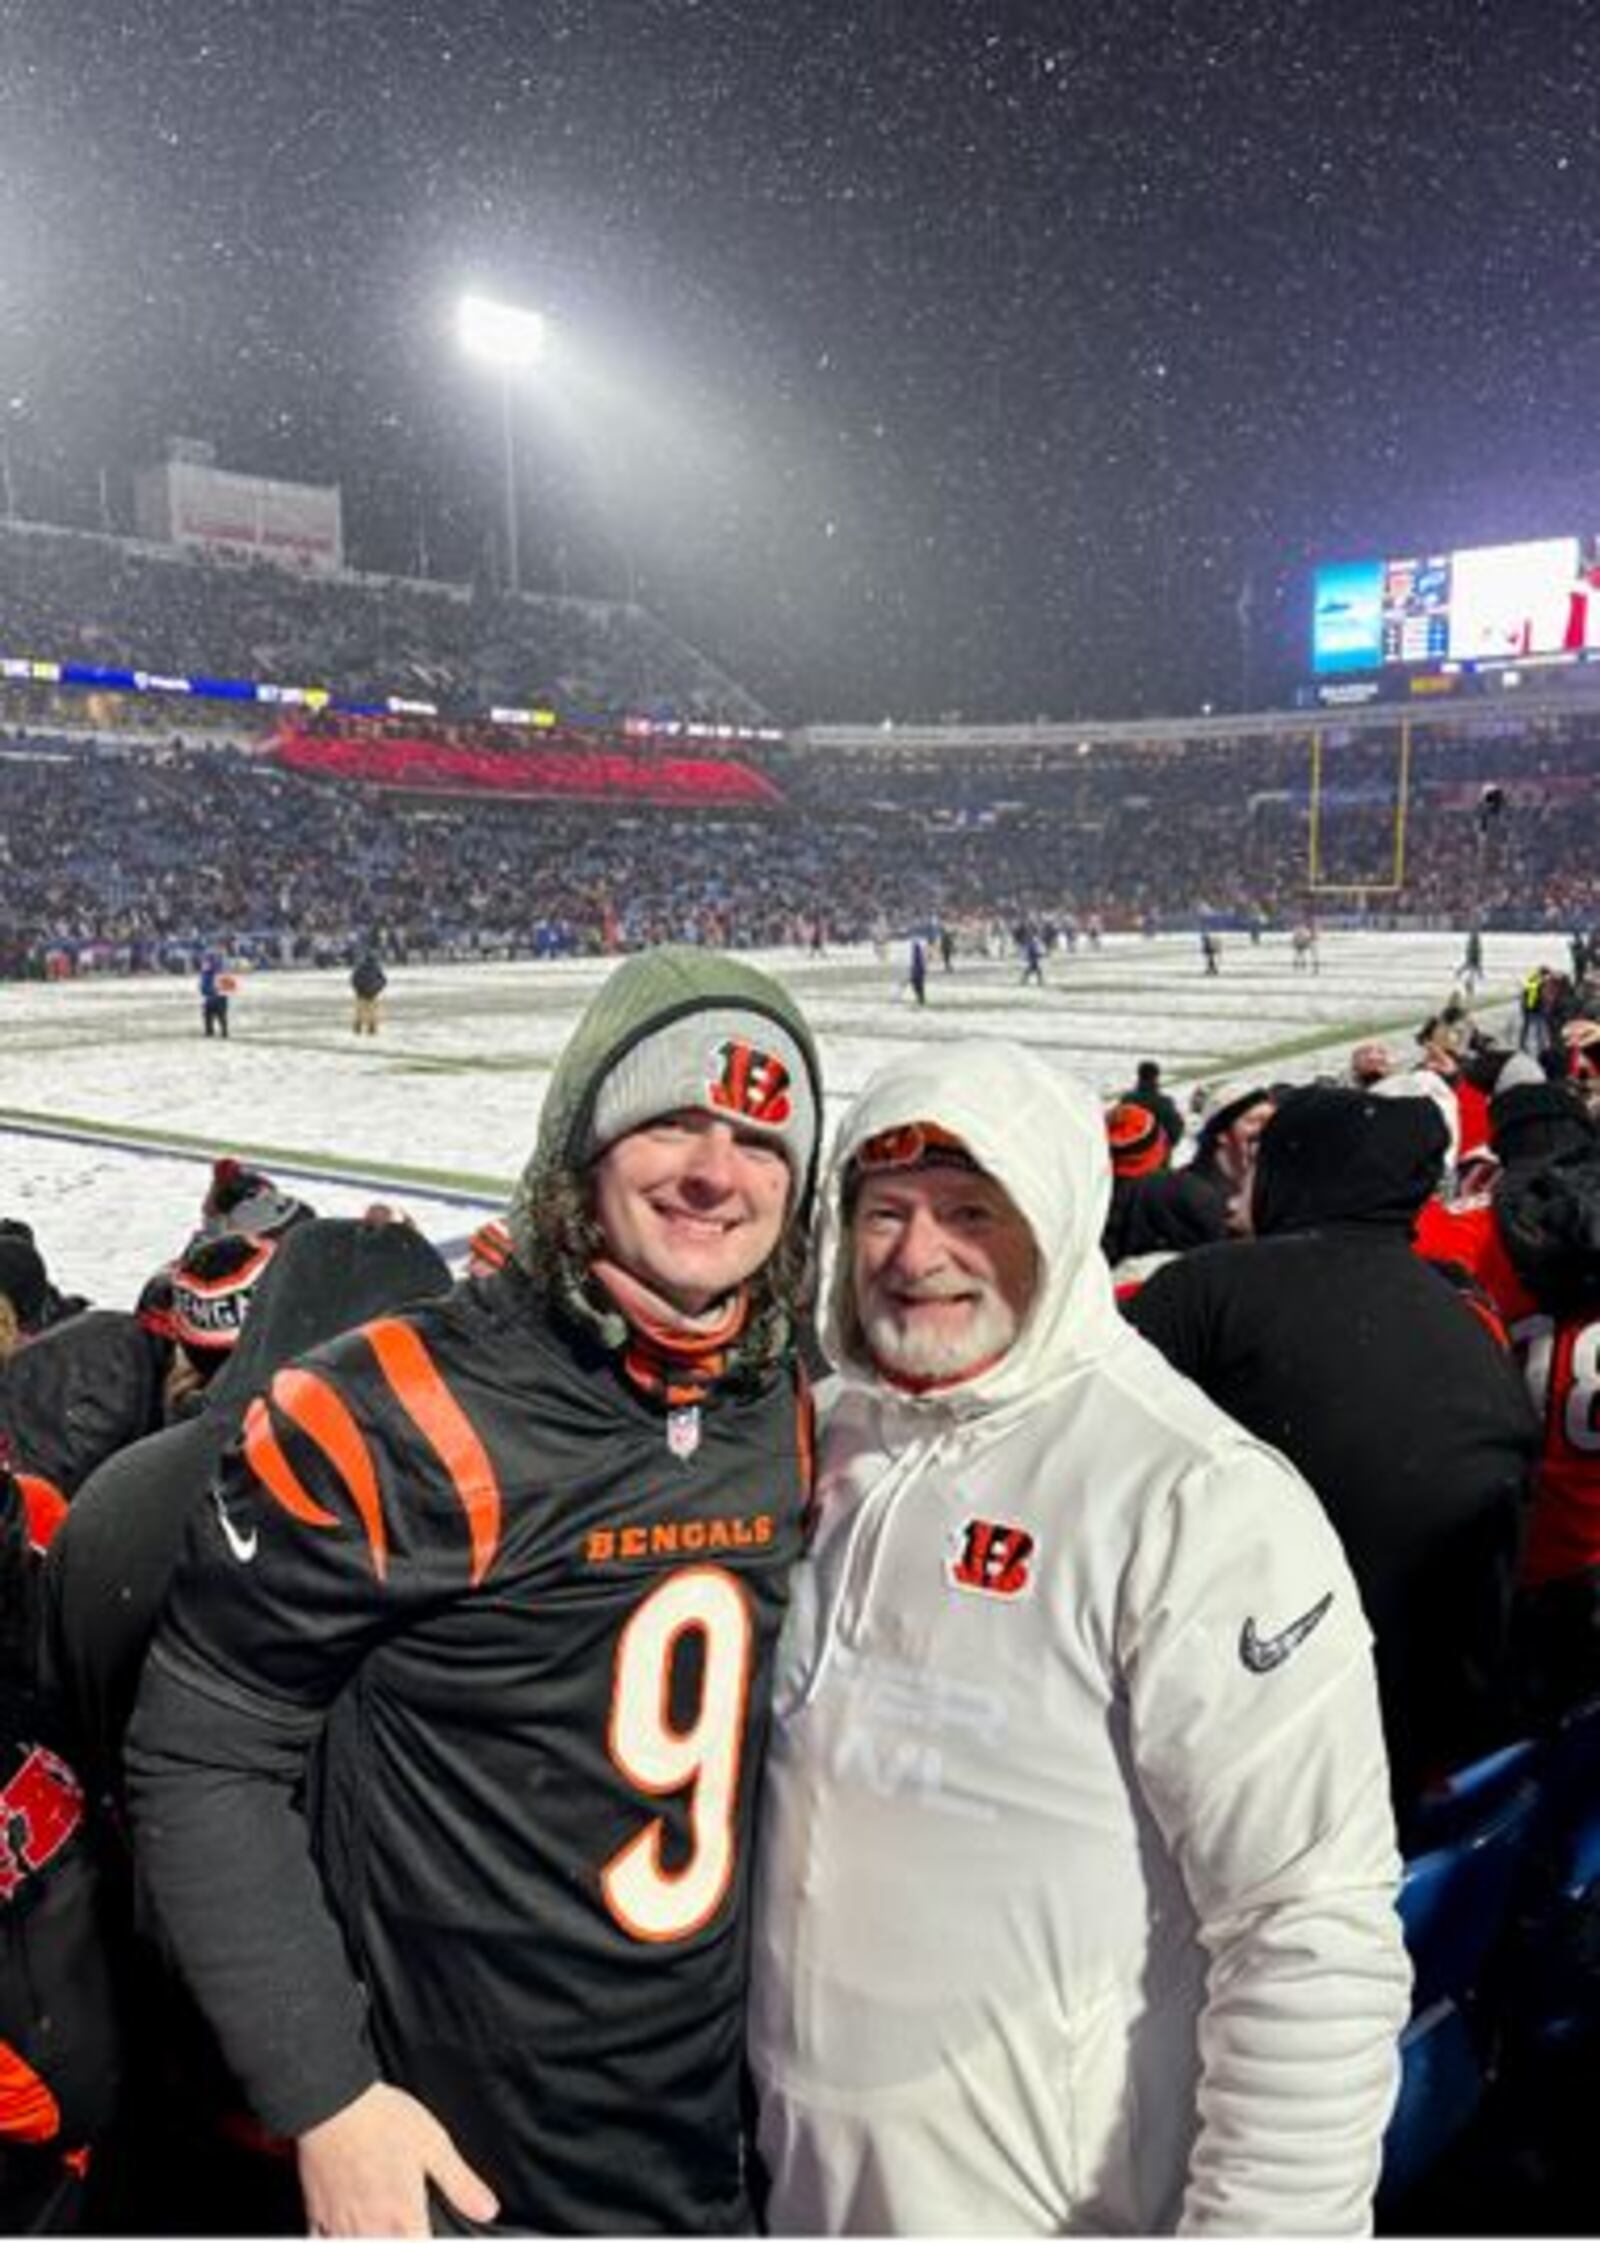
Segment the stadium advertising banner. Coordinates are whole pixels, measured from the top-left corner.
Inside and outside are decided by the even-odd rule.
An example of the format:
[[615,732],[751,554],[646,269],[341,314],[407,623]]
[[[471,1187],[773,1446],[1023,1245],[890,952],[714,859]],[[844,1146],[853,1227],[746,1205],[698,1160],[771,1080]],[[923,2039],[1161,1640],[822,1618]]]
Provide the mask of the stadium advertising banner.
[[1333,564],[1316,571],[1313,608],[1313,669],[1318,678],[1383,668],[1425,665],[1468,668],[1600,658],[1600,539],[1569,536],[1493,547]]
[[167,542],[221,549],[316,573],[335,573],[343,567],[341,492],[337,486],[315,486],[237,474],[185,459],[170,459],[137,478],[136,498],[141,534]]

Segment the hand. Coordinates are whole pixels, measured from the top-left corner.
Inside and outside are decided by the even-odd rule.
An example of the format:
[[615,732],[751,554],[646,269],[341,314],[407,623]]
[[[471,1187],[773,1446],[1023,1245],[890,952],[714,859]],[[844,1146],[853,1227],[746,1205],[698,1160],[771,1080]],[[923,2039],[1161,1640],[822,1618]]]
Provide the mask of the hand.
[[500,2207],[491,2189],[463,2160],[447,2132],[421,2102],[399,2089],[379,2081],[329,2119],[301,2134],[297,2144],[299,2174],[312,2236],[430,2236],[427,2184],[430,2179],[463,2217],[479,2223],[494,2220]]
[[1570,1049],[1588,1049],[1600,1041],[1600,1022],[1584,1019],[1575,1019],[1565,1025],[1562,1031],[1563,1042]]
[[163,1381],[162,1394],[163,1424],[170,1425],[190,1414],[189,1405],[201,1393],[204,1382],[201,1374],[181,1346],[175,1346]]

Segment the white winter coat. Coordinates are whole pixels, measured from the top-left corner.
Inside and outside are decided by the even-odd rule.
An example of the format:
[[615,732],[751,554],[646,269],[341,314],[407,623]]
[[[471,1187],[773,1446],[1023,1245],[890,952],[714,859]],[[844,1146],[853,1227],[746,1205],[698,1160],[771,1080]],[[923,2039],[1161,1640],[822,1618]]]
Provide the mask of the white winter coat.
[[[880,1073],[840,1131],[823,1220],[830,1354],[844,1369],[824,1422],[817,1534],[797,1581],[780,1663],[759,1865],[750,2045],[776,2232],[1361,2232],[1367,2228],[1411,1979],[1394,1909],[1398,1869],[1367,1627],[1339,1545],[1313,1496],[1283,1459],[1236,1426],[1119,1319],[1098,1244],[1110,1182],[1097,1104],[1019,1046],[931,1047]],[[839,1178],[854,1148],[883,1129],[920,1118],[954,1129],[1027,1217],[1042,1257],[1041,1288],[1015,1346],[995,1368],[948,1394],[910,1398],[876,1381],[855,1351],[837,1232]],[[987,1586],[962,1583],[990,1526]]]

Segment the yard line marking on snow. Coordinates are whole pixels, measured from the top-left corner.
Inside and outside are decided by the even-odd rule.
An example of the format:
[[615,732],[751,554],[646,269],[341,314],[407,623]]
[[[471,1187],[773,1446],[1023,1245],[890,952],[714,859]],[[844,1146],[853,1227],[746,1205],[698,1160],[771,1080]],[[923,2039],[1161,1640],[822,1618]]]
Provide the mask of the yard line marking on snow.
[[203,1166],[224,1155],[269,1164],[275,1175],[373,1189],[402,1188],[418,1196],[461,1207],[503,1209],[513,1190],[513,1182],[461,1172],[374,1162],[359,1163],[337,1155],[307,1154],[291,1148],[203,1138],[187,1133],[103,1123],[84,1117],[47,1115],[22,1109],[0,1108],[0,1134],[42,1138],[103,1147],[136,1156],[185,1160]]

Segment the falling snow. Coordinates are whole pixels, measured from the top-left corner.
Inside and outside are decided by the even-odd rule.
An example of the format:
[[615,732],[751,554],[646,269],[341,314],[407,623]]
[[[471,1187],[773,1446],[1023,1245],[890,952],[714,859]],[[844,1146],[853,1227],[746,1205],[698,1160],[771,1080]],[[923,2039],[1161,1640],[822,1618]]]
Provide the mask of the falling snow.
[[212,0],[53,0],[0,58],[0,387],[9,478],[24,513],[95,524],[101,471],[125,527],[133,472],[175,432],[211,439],[231,466],[340,482],[353,558],[371,568],[406,568],[423,511],[437,568],[470,576],[498,493],[497,402],[452,354],[449,309],[468,283],[548,307],[610,384],[525,402],[530,563],[561,548],[577,589],[602,588],[623,526],[664,613],[789,717],[1187,711],[1240,690],[1239,585],[1254,582],[1257,675],[1283,684],[1302,653],[1307,558],[1593,529],[1600,497],[1591,433],[1600,171],[1600,32],[1584,7],[1438,0],[1330,13],[1310,0],[1132,0],[1115,10],[973,0],[890,10],[723,0],[526,0],[350,0],[338,9],[221,8]]

